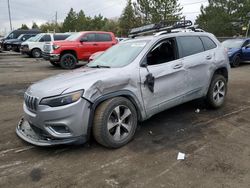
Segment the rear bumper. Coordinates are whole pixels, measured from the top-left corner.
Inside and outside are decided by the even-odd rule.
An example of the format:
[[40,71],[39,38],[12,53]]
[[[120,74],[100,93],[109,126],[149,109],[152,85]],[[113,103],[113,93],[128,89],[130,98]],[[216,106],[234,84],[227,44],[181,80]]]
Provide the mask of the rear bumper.
[[43,59],[50,61],[52,61],[56,62],[60,61],[60,54],[54,54],[43,52],[42,55]]
[[16,133],[20,138],[29,143],[38,146],[52,146],[66,144],[71,144],[76,143],[81,144],[79,143],[84,143],[87,141],[87,137],[85,136],[73,138],[61,139],[52,139],[41,134],[37,134],[28,122],[22,118],[18,124],[16,128]]

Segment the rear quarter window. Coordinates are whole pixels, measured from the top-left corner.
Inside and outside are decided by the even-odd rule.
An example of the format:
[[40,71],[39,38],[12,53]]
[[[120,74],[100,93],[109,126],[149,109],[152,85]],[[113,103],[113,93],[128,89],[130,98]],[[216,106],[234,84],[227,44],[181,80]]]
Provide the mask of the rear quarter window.
[[64,40],[70,36],[71,35],[58,35],[56,34],[52,37],[54,37],[54,41],[57,41]]
[[203,44],[201,40],[198,36],[184,36],[182,37],[178,37],[178,42],[180,54],[181,57],[184,57],[192,55],[203,52],[204,50]]
[[103,42],[112,41],[112,38],[110,34],[96,34],[96,38],[97,42]]
[[200,37],[203,43],[205,50],[210,50],[216,48],[217,46],[213,40],[208,37],[204,36]]

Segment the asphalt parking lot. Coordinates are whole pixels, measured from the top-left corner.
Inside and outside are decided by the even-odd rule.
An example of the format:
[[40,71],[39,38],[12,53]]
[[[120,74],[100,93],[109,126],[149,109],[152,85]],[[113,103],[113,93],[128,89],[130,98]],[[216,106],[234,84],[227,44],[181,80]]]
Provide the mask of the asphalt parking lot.
[[[140,124],[134,140],[124,147],[116,150],[107,149],[93,142],[89,145],[71,146],[65,146],[46,148],[35,147],[20,140],[15,133],[15,128],[22,115],[22,104],[24,91],[30,84],[39,80],[66,71],[51,66],[48,62],[19,55],[7,54],[0,53],[0,175],[0,187],[132,187],[173,187],[236,188],[246,188],[250,186],[250,65],[244,65],[231,71],[227,101],[223,108],[215,111],[206,109],[201,101],[196,101],[185,104],[163,112]],[[176,160],[178,152],[186,153],[186,159],[181,161]],[[196,114],[195,110],[200,108],[200,112]]]

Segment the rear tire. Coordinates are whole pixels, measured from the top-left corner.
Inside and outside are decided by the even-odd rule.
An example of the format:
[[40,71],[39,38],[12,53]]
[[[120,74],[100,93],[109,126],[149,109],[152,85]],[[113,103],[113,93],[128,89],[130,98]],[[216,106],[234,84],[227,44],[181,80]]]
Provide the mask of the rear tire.
[[33,49],[31,53],[33,58],[40,58],[41,56],[41,50],[39,49]]
[[51,65],[55,66],[56,67],[60,67],[60,64],[58,62],[50,61]]
[[111,148],[117,148],[121,147],[125,145],[132,140],[136,130],[137,124],[137,112],[134,106],[128,99],[121,97],[116,97],[118,98],[113,98],[106,101],[99,105],[96,110],[93,125],[93,133],[94,137],[98,143],[106,147]]
[[64,69],[74,69],[76,66],[77,62],[77,58],[72,54],[65,54],[61,57],[60,62],[60,66]]
[[220,108],[224,104],[226,95],[227,93],[227,82],[224,76],[217,74],[215,74],[212,79],[208,92],[206,98],[206,102],[208,105],[210,107],[214,109]]
[[232,64],[230,65],[233,67],[239,67],[241,61],[239,56],[237,55],[236,55],[233,60]]

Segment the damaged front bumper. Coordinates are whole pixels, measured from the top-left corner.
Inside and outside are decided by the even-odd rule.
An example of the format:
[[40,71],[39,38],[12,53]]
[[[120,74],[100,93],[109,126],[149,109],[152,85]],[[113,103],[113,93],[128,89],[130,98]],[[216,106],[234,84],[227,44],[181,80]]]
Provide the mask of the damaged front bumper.
[[66,144],[80,143],[84,143],[88,140],[87,139],[86,137],[66,138],[62,139],[57,139],[51,138],[45,134],[44,134],[33,128],[32,127],[29,123],[29,122],[22,118],[18,124],[16,128],[16,132],[19,137],[25,141],[31,144],[38,146],[50,146]]

